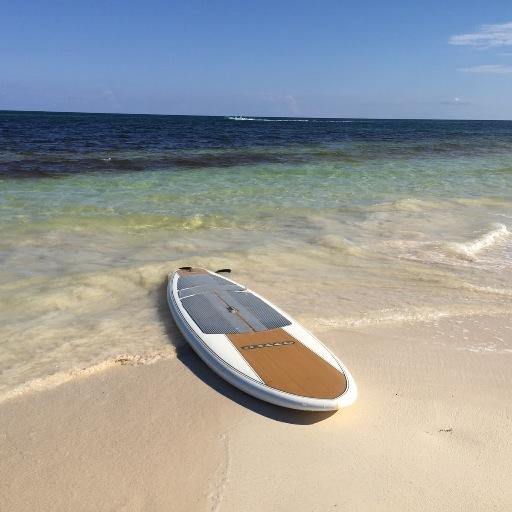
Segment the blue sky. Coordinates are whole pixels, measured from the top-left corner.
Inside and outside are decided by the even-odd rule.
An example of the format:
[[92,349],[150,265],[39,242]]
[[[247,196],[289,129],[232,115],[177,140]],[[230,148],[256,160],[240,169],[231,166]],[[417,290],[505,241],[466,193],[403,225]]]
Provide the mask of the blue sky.
[[237,114],[273,116],[392,117],[512,119],[512,2],[508,1],[358,1],[193,1],[162,1],[0,0],[0,109],[219,115]]

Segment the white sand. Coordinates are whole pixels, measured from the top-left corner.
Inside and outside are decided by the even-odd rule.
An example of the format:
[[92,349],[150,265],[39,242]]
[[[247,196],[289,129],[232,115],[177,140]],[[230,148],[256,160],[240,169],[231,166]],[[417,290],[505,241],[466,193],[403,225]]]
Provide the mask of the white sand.
[[248,397],[217,378],[187,348],[180,350],[180,358],[143,366],[119,366],[69,381],[53,389],[25,394],[0,404],[0,511],[316,511],[339,510],[362,511],[510,511],[512,507],[512,319],[475,317],[463,319],[444,319],[433,323],[323,332],[321,337],[350,367],[360,387],[360,398],[354,407],[331,414],[293,412],[271,406]]

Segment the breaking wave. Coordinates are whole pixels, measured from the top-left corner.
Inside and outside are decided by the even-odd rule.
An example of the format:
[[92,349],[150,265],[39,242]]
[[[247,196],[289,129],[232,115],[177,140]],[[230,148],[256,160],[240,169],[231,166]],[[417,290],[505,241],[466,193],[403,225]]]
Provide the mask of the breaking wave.
[[493,229],[490,231],[475,239],[462,243],[458,243],[454,242],[445,244],[445,248],[450,252],[456,256],[467,261],[475,261],[476,258],[479,252],[492,246],[507,237],[510,233],[505,225],[500,223],[498,223],[493,225]]
[[399,258],[402,259],[430,264],[434,263],[451,266],[470,265],[474,268],[489,269],[510,264],[506,246],[510,232],[504,224],[498,223],[491,225],[492,229],[478,237],[465,242],[410,240],[394,240],[381,244],[387,249],[395,249]]

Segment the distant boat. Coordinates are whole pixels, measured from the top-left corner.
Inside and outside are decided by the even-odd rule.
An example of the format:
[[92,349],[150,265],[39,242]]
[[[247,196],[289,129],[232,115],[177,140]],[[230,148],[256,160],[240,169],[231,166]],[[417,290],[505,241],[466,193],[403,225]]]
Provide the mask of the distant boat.
[[255,118],[247,117],[241,116],[243,115],[238,115],[240,116],[230,116],[227,118],[231,120],[242,121],[255,120]]

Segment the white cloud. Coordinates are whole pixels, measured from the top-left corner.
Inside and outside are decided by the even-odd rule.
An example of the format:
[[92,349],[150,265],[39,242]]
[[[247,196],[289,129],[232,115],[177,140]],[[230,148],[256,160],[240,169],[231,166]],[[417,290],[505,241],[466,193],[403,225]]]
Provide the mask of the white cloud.
[[488,64],[484,65],[480,65],[467,68],[462,68],[458,70],[467,73],[482,74],[512,74],[512,66],[508,65],[494,64]]
[[456,35],[450,37],[449,43],[453,45],[464,46],[472,46],[482,48],[487,48],[505,46],[512,46],[512,22],[500,24],[491,24],[481,25],[479,32]]

